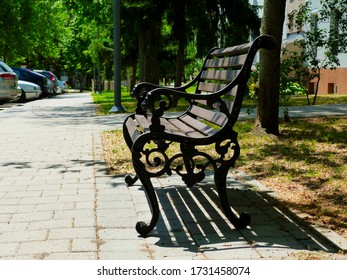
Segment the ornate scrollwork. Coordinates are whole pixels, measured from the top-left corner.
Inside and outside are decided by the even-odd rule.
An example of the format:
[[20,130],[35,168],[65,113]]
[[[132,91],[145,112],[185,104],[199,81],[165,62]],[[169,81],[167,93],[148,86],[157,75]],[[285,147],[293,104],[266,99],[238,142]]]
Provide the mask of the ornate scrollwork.
[[143,156],[144,155],[147,168],[146,169],[147,173],[151,176],[156,177],[165,174],[169,164],[169,159],[167,155],[164,150],[157,148],[154,148],[150,149],[146,149],[142,151]]
[[159,141],[152,141],[150,145],[155,145],[155,147],[145,147],[141,153],[147,174],[151,177],[156,177],[166,174],[170,175],[174,172],[179,175],[188,187],[192,187],[197,183],[202,181],[205,177],[205,173],[207,169],[213,169],[216,171],[217,167],[223,166],[227,169],[234,164],[239,155],[239,146],[235,137],[235,139],[226,138],[216,142],[215,149],[218,155],[216,159],[211,155],[205,152],[198,150],[194,145],[182,144],[180,146],[180,152],[170,157],[168,150],[171,142]]
[[216,152],[220,155],[220,158],[216,161],[221,165],[227,164],[227,168],[233,167],[240,154],[240,148],[239,144],[237,140],[237,134],[235,131],[231,130],[229,137],[226,137],[217,141],[216,140],[215,148]]
[[[182,152],[174,156],[170,160],[170,174],[172,170],[177,173],[182,179],[188,187],[193,187],[197,183],[202,181],[205,177],[205,170],[211,165],[215,167],[214,161],[212,157],[206,153],[197,150],[194,146],[190,146],[189,152],[187,152],[187,145],[181,145],[181,150]],[[185,148],[182,147],[185,146]]]

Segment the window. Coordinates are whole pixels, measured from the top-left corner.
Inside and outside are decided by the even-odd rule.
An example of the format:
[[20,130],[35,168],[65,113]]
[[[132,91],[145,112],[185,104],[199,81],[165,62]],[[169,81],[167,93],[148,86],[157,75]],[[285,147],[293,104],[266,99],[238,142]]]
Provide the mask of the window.
[[293,32],[294,30],[294,15],[291,13],[292,14],[288,14],[288,28],[290,32]]

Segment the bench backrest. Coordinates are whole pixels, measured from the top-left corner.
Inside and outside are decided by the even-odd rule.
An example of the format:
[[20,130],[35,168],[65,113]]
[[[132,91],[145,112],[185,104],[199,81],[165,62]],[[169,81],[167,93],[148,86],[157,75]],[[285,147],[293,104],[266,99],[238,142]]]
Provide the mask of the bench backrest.
[[[237,120],[245,93],[248,88],[247,83],[252,69],[254,57],[260,48],[265,48],[270,49],[274,47],[275,42],[273,37],[265,35],[266,36],[260,36],[251,43],[225,48],[213,48],[208,54],[205,60],[202,68],[197,78],[198,82],[196,92],[202,94],[219,93],[223,103],[216,101],[213,105],[214,108],[219,109],[228,116],[227,119],[223,113],[216,124],[220,126],[227,121],[235,122]],[[199,117],[205,118],[207,113],[202,107],[194,108],[194,104],[191,111]],[[197,103],[203,103],[207,103],[197,101]]]

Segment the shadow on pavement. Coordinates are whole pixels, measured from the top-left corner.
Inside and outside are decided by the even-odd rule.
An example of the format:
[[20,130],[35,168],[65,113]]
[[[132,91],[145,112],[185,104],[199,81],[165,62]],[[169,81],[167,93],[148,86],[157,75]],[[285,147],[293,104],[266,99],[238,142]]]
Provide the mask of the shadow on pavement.
[[[250,226],[243,230],[236,230],[219,208],[219,199],[212,183],[206,183],[190,189],[180,186],[168,185],[164,188],[156,188],[161,210],[161,215],[155,229],[148,236],[159,239],[154,244],[161,247],[183,247],[190,252],[205,252],[240,249],[246,247],[257,250],[268,249],[283,249],[295,252],[305,250],[335,253],[339,250],[320,234],[299,221],[293,214],[287,213],[275,206],[260,192],[251,190],[246,186],[242,186],[237,183],[237,188],[228,188],[228,194],[232,207],[237,213],[248,212],[252,218]],[[149,222],[149,209],[147,213],[140,213],[140,217],[146,214],[147,219],[142,220]],[[142,186],[138,191],[143,191]]]

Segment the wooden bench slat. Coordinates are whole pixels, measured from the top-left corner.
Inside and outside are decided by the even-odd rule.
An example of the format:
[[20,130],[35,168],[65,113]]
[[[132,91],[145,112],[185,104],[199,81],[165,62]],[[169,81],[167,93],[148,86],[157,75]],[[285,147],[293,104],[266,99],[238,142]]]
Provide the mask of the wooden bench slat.
[[171,119],[167,120],[174,126],[178,128],[177,129],[185,135],[190,137],[197,138],[201,138],[206,137],[206,135],[195,128],[192,127],[183,122],[179,119]]
[[148,119],[143,115],[136,114],[135,117],[136,120],[138,124],[142,127],[144,132],[149,132],[149,127],[151,124],[150,120]]
[[230,57],[220,58],[215,58],[207,59],[205,64],[204,67],[207,68],[224,68],[237,69],[241,69],[243,65],[246,60],[247,56],[246,54],[242,55]]
[[232,81],[238,75],[239,71],[233,70],[206,70],[208,71],[203,71],[201,75],[201,78],[207,80],[226,81]]
[[188,115],[185,115],[180,118],[180,119],[187,124],[194,127],[202,133],[208,136],[212,135],[218,132],[219,131],[209,126],[194,118]]
[[231,96],[236,96],[238,88],[238,85],[237,85],[231,89],[227,94],[226,92],[226,95]]
[[[222,89],[226,87],[226,84],[211,83],[201,82],[200,82],[198,87],[197,90],[198,90],[205,93],[213,93]],[[225,95],[232,96],[236,96],[238,85],[235,85],[230,91],[225,93]],[[206,104],[206,102],[195,101],[202,104]]]
[[125,124],[127,128],[129,135],[132,140],[133,144],[135,141],[141,134],[138,130],[136,125],[133,119],[129,118],[128,119]]
[[230,100],[225,100],[224,102],[229,110],[230,112],[231,110],[231,109],[234,103],[234,101]]
[[225,115],[219,112],[209,110],[196,106],[193,105],[191,108],[190,113],[203,119],[221,127],[226,123],[228,119],[227,118]]
[[211,52],[210,55],[211,56],[222,56],[233,55],[246,54],[250,48],[251,47],[251,43],[247,43],[238,46],[234,46],[230,47],[217,49]]
[[184,136],[186,136],[185,134],[181,132],[178,128],[171,123],[171,122],[164,118],[161,118],[160,121],[161,125],[164,125],[165,127],[165,132],[168,133]]
[[225,84],[220,84],[204,82],[200,82],[198,88],[199,91],[208,92],[214,92],[218,91],[222,89],[227,85]]

